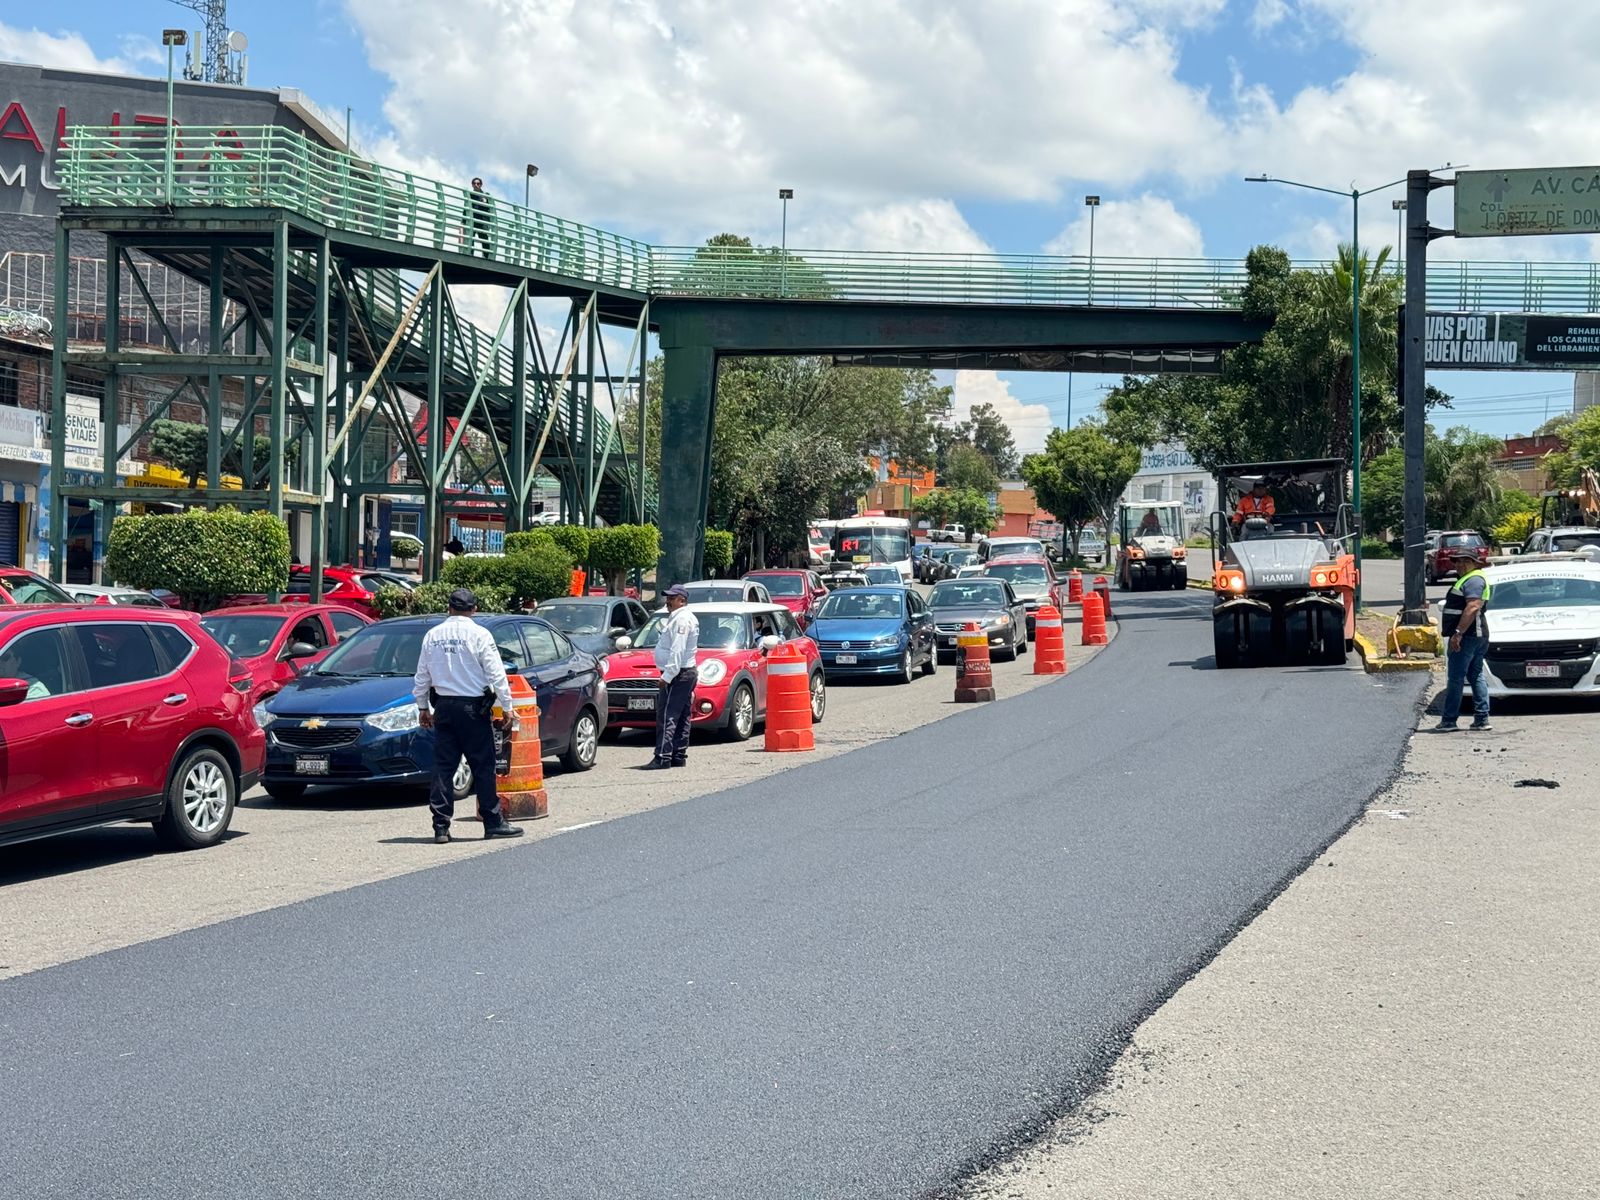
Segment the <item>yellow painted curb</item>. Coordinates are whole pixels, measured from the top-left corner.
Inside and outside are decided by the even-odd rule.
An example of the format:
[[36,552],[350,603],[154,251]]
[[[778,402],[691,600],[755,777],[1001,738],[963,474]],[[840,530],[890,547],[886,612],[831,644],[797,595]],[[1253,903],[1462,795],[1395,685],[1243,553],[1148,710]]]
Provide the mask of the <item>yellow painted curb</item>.
[[1364,670],[1368,673],[1377,673],[1431,670],[1434,660],[1429,660],[1386,657],[1378,646],[1368,638],[1358,631],[1354,636],[1356,647],[1363,661]]

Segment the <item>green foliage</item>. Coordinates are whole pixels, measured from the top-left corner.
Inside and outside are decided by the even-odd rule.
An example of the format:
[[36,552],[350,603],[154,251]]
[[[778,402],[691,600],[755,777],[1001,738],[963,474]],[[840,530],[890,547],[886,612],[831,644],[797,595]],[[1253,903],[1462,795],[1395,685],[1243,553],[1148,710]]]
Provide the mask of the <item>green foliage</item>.
[[592,531],[585,526],[555,525],[546,526],[535,532],[546,534],[554,545],[560,548],[576,565],[588,562]]
[[[455,588],[468,585],[440,580],[420,585],[410,592],[394,586],[382,588],[374,597],[381,618],[399,616],[443,613],[448,610],[448,597]],[[502,612],[515,611],[520,605],[513,607],[513,597],[505,587],[498,585],[483,585],[472,588],[480,612]]]
[[954,506],[952,493],[947,489],[937,488],[930,491],[914,496],[912,500],[912,511],[917,517],[927,519],[934,528],[942,527],[951,523]]
[[1501,545],[1525,542],[1538,523],[1538,513],[1530,509],[1506,514],[1494,528],[1492,532],[1494,544]]
[[194,510],[174,515],[118,516],[113,523],[107,546],[106,571],[122,585],[137,588],[166,588],[179,594],[189,608],[204,610],[233,594],[282,591],[289,581],[290,547],[285,523],[263,512],[244,513],[232,509]]
[[504,539],[504,547],[507,554],[513,554],[539,546],[556,546],[556,542],[549,531],[549,527],[543,527],[533,530],[516,532],[507,534]]
[[950,449],[941,479],[946,486],[958,490],[970,490],[986,494],[996,491],[999,484],[999,476],[992,461],[982,452],[972,445],[959,444]]
[[731,531],[707,529],[705,533],[703,558],[706,569],[711,572],[719,573],[727,571],[731,568],[733,561],[734,535]]
[[[1534,507],[1531,497],[1515,490],[1508,496],[1504,493],[1494,461],[1503,446],[1500,439],[1462,427],[1452,427],[1441,437],[1430,425],[1425,434],[1424,456],[1425,522],[1429,528],[1491,530],[1503,519],[1511,503],[1524,510]],[[1375,536],[1385,531],[1397,533],[1403,528],[1404,452],[1397,446],[1373,458],[1364,468],[1362,483],[1362,526]]]
[[[186,474],[189,488],[196,487],[206,468],[207,436],[205,425],[160,418],[151,425],[150,457]],[[265,465],[271,454],[271,439],[263,434],[252,438],[252,467],[257,470]],[[221,458],[221,469],[228,474],[244,475],[239,443],[235,443]],[[299,445],[298,441],[287,441],[284,448],[286,464],[291,465],[299,460]],[[212,486],[220,486],[220,481],[209,481]]]
[[659,533],[654,525],[616,525],[594,530],[590,545],[589,560],[593,567],[604,574],[608,588],[614,595],[623,588],[625,573],[631,569],[644,570],[655,566],[660,556]]
[[1185,546],[1191,548],[1211,548],[1212,540],[1209,533],[1197,534],[1186,539]]
[[402,560],[413,560],[421,556],[423,548],[421,541],[412,535],[401,533],[393,533],[390,542],[391,554]]
[[1364,559],[1394,559],[1399,557],[1387,542],[1371,537],[1364,537],[1361,542],[1361,551]]
[[479,594],[486,590],[502,592],[519,608],[529,600],[543,600],[568,593],[573,560],[556,545],[536,542],[529,548],[525,546],[506,555],[477,557],[462,556],[446,561],[440,573],[440,581],[450,588],[465,587]]
[[1026,455],[1021,464],[1022,477],[1033,490],[1039,504],[1055,516],[1069,530],[1074,550],[1078,546],[1084,526],[1092,521],[1112,530],[1116,504],[1140,464],[1140,448],[1104,424],[1090,420],[1069,430],[1055,429],[1048,435],[1044,453]]
[[1600,406],[1591,406],[1557,426],[1554,419],[1547,424],[1550,432],[1566,439],[1568,449],[1547,455],[1545,459],[1549,485],[1553,488],[1573,487],[1579,484],[1584,470],[1600,472]]
[[970,444],[988,459],[994,470],[1005,476],[1010,476],[1018,467],[1019,459],[1014,438],[1008,426],[993,405],[983,402],[972,407],[967,424]]
[[951,493],[952,503],[952,520],[965,526],[970,536],[987,533],[996,526],[996,517],[986,494],[969,488],[955,490]]

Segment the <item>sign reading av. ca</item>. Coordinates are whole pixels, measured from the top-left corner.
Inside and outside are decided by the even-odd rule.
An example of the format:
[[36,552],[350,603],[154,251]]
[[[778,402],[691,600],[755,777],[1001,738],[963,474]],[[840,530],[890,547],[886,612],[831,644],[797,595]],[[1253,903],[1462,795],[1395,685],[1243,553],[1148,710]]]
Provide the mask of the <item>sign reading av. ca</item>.
[[1535,370],[1600,370],[1600,317],[1587,315],[1566,316],[1519,313],[1431,312],[1427,313],[1423,355],[1426,367],[1444,369]]
[[1460,171],[1455,178],[1455,235],[1466,237],[1600,232],[1600,166],[1490,171]]

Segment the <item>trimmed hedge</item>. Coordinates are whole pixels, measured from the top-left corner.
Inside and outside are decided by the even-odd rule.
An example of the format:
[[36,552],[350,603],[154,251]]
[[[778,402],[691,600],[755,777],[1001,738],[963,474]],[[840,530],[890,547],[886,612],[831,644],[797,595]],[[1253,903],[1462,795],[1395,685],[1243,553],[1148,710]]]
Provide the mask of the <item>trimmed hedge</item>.
[[538,546],[555,546],[556,543],[546,527],[533,530],[510,533],[504,537],[504,547],[507,555],[533,549]]
[[1372,559],[1376,560],[1393,559],[1400,557],[1386,542],[1375,538],[1363,538],[1361,542],[1361,550],[1363,559]]
[[730,570],[733,564],[734,544],[734,534],[729,531],[709,529],[705,531],[703,561],[706,569],[711,572],[724,572]]
[[439,582],[448,584],[449,588],[466,587],[476,592],[488,588],[502,589],[518,607],[529,600],[543,600],[568,593],[573,563],[564,552],[552,544],[536,543],[529,549],[524,548],[502,556],[459,557],[446,561],[440,573]]
[[535,532],[546,534],[575,564],[582,565],[588,561],[593,530],[583,526],[563,525],[543,526]]
[[[447,611],[449,594],[462,584],[437,581],[423,584],[412,591],[390,585],[382,588],[375,594],[374,602],[381,618],[442,613]],[[480,612],[501,612],[512,611],[510,595],[505,588],[495,585],[483,585],[473,588]]]
[[647,570],[656,566],[660,553],[658,529],[651,525],[617,525],[594,530],[590,545],[589,560],[592,566],[605,575],[609,590],[615,595],[623,589],[625,573],[631,569]]
[[391,555],[403,560],[411,560],[420,557],[424,547],[419,539],[409,534],[397,533],[391,535]]
[[286,524],[266,512],[242,512],[233,509],[193,510],[182,513],[116,517],[106,547],[106,572],[124,586],[143,589],[164,588],[177,593],[187,607],[204,612],[232,594],[283,591],[288,583],[291,554]]

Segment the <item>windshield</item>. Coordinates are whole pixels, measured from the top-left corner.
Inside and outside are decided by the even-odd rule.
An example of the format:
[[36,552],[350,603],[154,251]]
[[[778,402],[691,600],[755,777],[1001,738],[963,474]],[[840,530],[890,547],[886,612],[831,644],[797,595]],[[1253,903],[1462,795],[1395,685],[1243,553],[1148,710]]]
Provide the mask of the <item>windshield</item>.
[[727,584],[712,584],[684,585],[690,603],[725,602],[738,602],[744,600],[744,586],[739,582]]
[[1544,607],[1600,607],[1600,580],[1584,578],[1547,577],[1495,584],[1492,591],[1489,608],[1491,612]]
[[1036,556],[1043,557],[1045,552],[1042,543],[1033,539],[1019,539],[1017,540],[991,541],[989,545],[988,556],[991,560],[1008,556]]
[[[741,613],[707,613],[694,613],[699,627],[698,650],[720,650],[748,648],[749,640],[746,630],[747,618]],[[643,626],[633,643],[636,648],[649,649],[655,647],[659,639],[661,627],[668,615],[664,613],[657,613]]]
[[865,569],[863,573],[870,584],[896,584],[901,581],[898,569],[891,566],[873,566]]
[[837,535],[835,549],[839,556],[848,561],[863,563],[897,562],[910,557],[910,539],[908,534],[902,531],[867,529],[854,529],[847,532],[842,531]]
[[819,619],[871,619],[900,618],[904,611],[904,602],[901,594],[878,592],[864,592],[856,590],[831,595],[825,600],[818,613]]
[[975,580],[970,582],[945,581],[936,585],[931,594],[929,602],[931,607],[1005,607],[1006,603],[1003,586],[997,581]]
[[761,575],[753,580],[765,585],[771,596],[797,597],[804,594],[804,578],[797,575]]
[[973,549],[950,550],[947,561],[953,566],[960,567],[977,561],[977,551]]
[[590,604],[558,601],[541,604],[536,614],[563,632],[570,634],[592,634],[606,632],[604,623],[610,610],[609,604]]
[[1591,533],[1581,534],[1558,535],[1552,538],[1552,549],[1561,552],[1575,552],[1586,546],[1600,546],[1600,530]]
[[0,576],[0,588],[4,588],[16,604],[73,603],[72,597],[65,591],[47,580],[26,576]]
[[1029,585],[1043,587],[1048,585],[1049,579],[1044,565],[1030,562],[1000,562],[990,564],[985,573],[990,577],[1009,581],[1016,588]]
[[278,616],[244,615],[237,616],[209,615],[201,619],[201,627],[228,652],[239,658],[251,658],[267,653],[282,627],[284,618]]
[[320,675],[371,677],[415,675],[423,638],[428,627],[424,625],[393,625],[381,623],[364,628],[346,638],[314,671]]
[[[1175,507],[1159,507],[1131,505],[1125,510],[1125,521],[1130,537],[1164,536],[1177,539],[1183,536],[1181,526],[1182,521],[1181,510]],[[1089,536],[1086,529],[1085,540]]]

